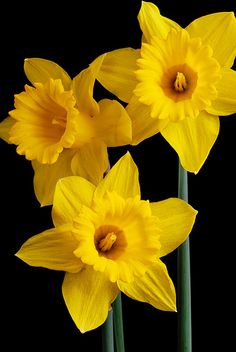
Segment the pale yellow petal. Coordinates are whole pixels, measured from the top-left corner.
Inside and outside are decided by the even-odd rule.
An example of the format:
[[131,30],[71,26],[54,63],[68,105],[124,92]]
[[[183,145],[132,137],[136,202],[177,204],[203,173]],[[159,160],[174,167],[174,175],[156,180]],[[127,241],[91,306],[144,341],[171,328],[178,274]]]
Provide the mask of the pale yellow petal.
[[143,33],[145,41],[150,42],[152,36],[157,36],[165,39],[167,36],[171,28],[174,28],[179,29],[180,27],[178,24],[171,20],[162,16],[158,8],[154,3],[142,1],[142,5],[138,15],[138,19],[140,27]]
[[83,333],[94,329],[103,324],[107,317],[109,308],[111,304],[115,299],[119,292],[116,284],[110,282],[104,274],[94,271],[91,267],[87,266],[85,269],[76,274],[71,274],[67,273],[65,276],[62,289],[64,299],[69,312],[78,329]]
[[211,46],[213,50],[213,55],[218,61],[222,66],[231,67],[234,61],[236,53],[236,22],[235,17],[233,12],[219,12],[200,17],[192,22],[186,29],[189,33],[191,37],[201,37],[203,43]]
[[125,283],[118,280],[118,285],[121,291],[131,298],[139,301],[148,303],[160,310],[169,311],[176,311],[176,296],[174,284],[169,276],[167,269],[164,263],[160,259],[150,267],[144,275],[138,278],[132,283]]
[[92,120],[94,124],[94,128],[96,132],[96,137],[104,141],[108,147],[112,147],[125,145],[130,143],[132,138],[132,133],[131,120],[128,114],[123,106],[119,102],[115,100],[104,99],[99,102],[100,112],[99,114],[95,116]]
[[131,156],[128,151],[124,156],[120,158],[116,164],[112,167],[105,177],[99,184],[94,194],[95,197],[103,197],[106,192],[108,191],[112,192],[113,191],[117,192],[122,198],[134,197],[141,194],[140,193],[139,178],[138,169]]
[[99,113],[99,107],[97,101],[93,97],[93,93],[94,85],[96,77],[106,55],[104,54],[94,60],[89,66],[89,67],[80,72],[73,80],[73,89],[76,99],[79,110],[84,112],[91,117]]
[[56,186],[55,191],[53,202],[52,215],[53,220],[55,227],[65,223],[72,223],[74,218],[78,215],[80,210],[83,205],[90,207],[92,202],[95,186],[85,179],[81,177],[77,176],[69,176],[71,177],[66,177],[59,180]]
[[57,160],[54,164],[42,164],[35,160],[31,162],[34,170],[34,188],[35,194],[42,207],[44,206],[52,204],[55,188],[57,182],[60,178],[73,175],[71,167],[71,162],[75,152],[74,150],[64,150],[59,156]]
[[0,138],[4,140],[6,142],[10,144],[12,143],[9,140],[10,135],[9,134],[11,128],[14,124],[17,121],[11,117],[9,116],[2,121],[1,120],[0,127]]
[[27,58],[24,62],[24,67],[25,73],[29,81],[34,85],[34,84],[39,82],[45,84],[50,78],[55,79],[61,79],[63,85],[65,90],[69,90],[71,87],[71,79],[65,70],[59,66],[59,65],[52,61],[40,58]]
[[140,56],[140,50],[135,49],[131,48],[123,48],[108,52],[105,57],[98,73],[97,74],[97,79],[105,88],[116,96],[121,100],[125,102],[129,102],[133,91],[137,83],[135,72],[137,69],[136,61]]
[[64,271],[70,272],[74,273],[79,271],[83,267],[83,263],[73,253],[78,245],[78,241],[74,237],[71,232],[71,225],[66,224],[57,228],[50,229],[43,232],[30,238],[24,243],[20,249],[15,255],[31,266],[48,268],[48,269]]
[[160,249],[160,257],[164,256],[176,249],[179,245],[183,243],[190,233],[194,224],[197,212],[194,208],[184,201],[180,199],[176,198],[170,198],[163,201],[158,202],[150,203],[152,214],[158,217],[160,221],[160,227],[162,231],[160,237],[161,248]]
[[236,73],[234,70],[228,69],[222,69],[222,77],[220,81],[218,83],[216,87],[218,92],[217,100],[213,100],[211,106],[206,110],[210,113],[215,115],[224,116],[234,114],[236,111]]
[[219,133],[219,117],[211,115],[203,111],[195,118],[187,118],[177,123],[170,122],[165,129],[161,131],[162,135],[175,150],[179,156],[181,164],[187,171],[197,173],[205,162],[212,147],[216,140]]
[[150,106],[140,103],[137,97],[133,94],[132,98],[126,108],[127,111],[132,121],[132,144],[135,145],[148,138],[156,134],[162,130],[166,125],[168,123],[168,119],[159,119],[155,118],[155,119],[151,117],[151,110]]
[[109,165],[107,149],[106,145],[102,142],[94,140],[93,143],[87,144],[80,148],[76,150],[76,152],[74,156],[71,164],[73,175],[77,175],[85,178],[92,183],[96,185],[103,179],[103,176]]

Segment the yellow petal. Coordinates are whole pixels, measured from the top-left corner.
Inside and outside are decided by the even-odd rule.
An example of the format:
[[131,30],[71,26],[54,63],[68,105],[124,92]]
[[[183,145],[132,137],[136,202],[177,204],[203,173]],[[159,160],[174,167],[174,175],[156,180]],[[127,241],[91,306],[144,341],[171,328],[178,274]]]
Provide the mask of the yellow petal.
[[71,233],[71,225],[66,224],[57,228],[50,229],[43,232],[30,238],[24,243],[20,249],[15,255],[28,264],[32,266],[38,267],[42,267],[54,270],[60,270],[74,273],[79,271],[83,266],[82,262],[72,253],[78,247],[78,242]]
[[192,22],[186,29],[189,33],[191,37],[201,37],[203,43],[211,46],[214,52],[213,55],[218,61],[222,66],[231,67],[234,61],[236,53],[236,22],[235,17],[233,12],[219,12],[200,17]]
[[168,123],[168,119],[159,119],[155,118],[155,119],[151,117],[151,110],[150,106],[140,103],[137,97],[133,96],[128,105],[126,109],[132,121],[132,144],[135,145],[161,131]]
[[102,198],[107,191],[113,191],[117,192],[120,196],[124,198],[133,197],[140,195],[140,191],[139,180],[138,169],[133,160],[129,152],[127,152],[124,156],[119,159],[117,163],[113,166],[103,180],[99,184],[94,194],[97,197]]
[[35,160],[32,163],[34,171],[34,188],[35,194],[42,207],[44,206],[52,204],[55,187],[57,182],[60,178],[73,175],[71,167],[71,162],[75,152],[74,150],[64,150],[59,156],[57,160],[54,164],[42,164]]
[[79,110],[84,112],[91,117],[99,113],[99,107],[96,101],[93,97],[93,92],[95,80],[98,72],[100,68],[105,57],[105,53],[97,58],[90,64],[88,68],[80,72],[73,80],[73,89],[76,99]]
[[137,80],[134,72],[137,70],[136,60],[140,57],[140,51],[132,48],[122,48],[106,53],[106,55],[99,71],[97,74],[97,79],[105,88],[116,96],[121,100],[125,102],[129,101],[132,95],[132,93],[137,83]]
[[71,87],[71,79],[65,70],[59,66],[59,65],[52,61],[44,59],[38,58],[27,58],[24,63],[24,67],[25,73],[29,81],[34,85],[34,84],[39,82],[45,84],[50,78],[55,79],[61,79],[63,85],[65,90],[69,90]]
[[163,136],[176,151],[180,159],[181,164],[187,171],[197,173],[204,163],[212,147],[216,140],[219,133],[219,117],[211,115],[203,111],[195,118],[187,118],[177,123],[170,122],[165,129],[161,132]]
[[5,118],[0,124],[0,138],[2,139],[6,142],[10,144],[12,143],[9,140],[9,133],[11,128],[14,124],[16,122],[13,118],[9,116],[10,117]]
[[222,116],[233,114],[236,112],[236,72],[230,69],[222,69],[222,77],[220,81],[218,83],[216,87],[218,92],[217,100],[213,100],[211,106],[206,110],[211,114]]
[[74,217],[77,216],[83,204],[90,207],[92,202],[95,186],[85,179],[81,177],[77,176],[70,176],[59,180],[56,186],[53,202],[52,215],[53,220],[55,227],[65,223],[69,223],[73,221]]
[[179,29],[180,27],[178,24],[171,20],[162,16],[158,8],[154,3],[142,1],[142,5],[140,11],[138,15],[138,19],[140,27],[143,33],[145,40],[145,41],[150,42],[152,36],[157,36],[165,39],[167,36],[171,28],[174,28]]
[[155,202],[150,204],[153,215],[157,216],[160,221],[159,227],[160,227],[162,231],[160,237],[161,246],[160,251],[160,257],[164,256],[176,249],[179,245],[183,243],[188,236],[191,231],[194,224],[197,213],[197,211],[187,203],[181,199],[175,198],[170,198],[163,201]]
[[119,292],[116,284],[110,282],[104,274],[94,271],[91,267],[87,267],[76,274],[71,274],[67,273],[65,276],[62,289],[64,299],[69,312],[78,329],[83,333],[96,328],[103,324],[107,317],[109,308],[111,304],[115,299]]
[[125,283],[121,281],[118,281],[118,285],[121,291],[131,298],[139,301],[148,303],[160,310],[169,311],[176,311],[176,297],[174,284],[169,276],[167,269],[164,263],[160,259],[150,267],[144,275],[138,278],[132,283]]
[[76,152],[74,156],[71,164],[73,175],[77,175],[85,178],[92,183],[96,185],[103,179],[103,176],[109,165],[108,157],[107,148],[103,142],[98,141],[94,140],[93,143],[87,144],[80,148],[76,150]]
[[94,127],[96,131],[96,137],[104,141],[107,146],[110,147],[120,146],[128,144],[131,142],[132,134],[131,122],[130,118],[125,109],[119,102],[115,100],[104,99],[99,102],[100,113],[93,118]]

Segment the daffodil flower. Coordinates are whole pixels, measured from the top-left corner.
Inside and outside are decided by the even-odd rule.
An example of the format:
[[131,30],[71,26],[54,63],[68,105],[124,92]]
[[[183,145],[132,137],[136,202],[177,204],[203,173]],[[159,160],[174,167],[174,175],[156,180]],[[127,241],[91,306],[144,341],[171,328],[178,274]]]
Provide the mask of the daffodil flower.
[[131,140],[131,121],[124,107],[116,100],[103,99],[98,102],[93,98],[93,92],[96,74],[100,67],[105,55],[102,55],[81,72],[72,80],[62,68],[52,61],[36,58],[26,59],[24,66],[26,75],[33,86],[25,85],[25,91],[15,95],[15,109],[9,112],[9,116],[0,124],[0,137],[10,143],[17,145],[17,153],[25,155],[26,159],[30,160],[34,169],[34,185],[35,193],[41,205],[51,204],[56,183],[59,178],[71,175],[81,175],[96,185],[102,179],[104,173],[108,167],[107,147],[111,147],[129,144]]
[[219,116],[226,116],[236,112],[236,72],[231,69],[236,53],[236,20],[233,12],[223,12],[215,13],[198,18],[191,23],[184,29],[173,21],[162,16],[154,3],[143,1],[138,17],[139,24],[143,34],[141,49],[124,48],[109,52],[104,60],[98,75],[100,83],[123,101],[128,103],[127,110],[132,120],[133,128],[133,144],[137,144],[159,132],[175,150],[178,154],[181,164],[187,171],[197,173],[204,163],[219,133]]
[[138,169],[129,153],[126,153],[110,170],[97,187],[84,178],[77,176],[66,177],[59,180],[56,186],[52,210],[52,216],[55,227],[34,236],[27,240],[16,254],[20,259],[32,266],[65,271],[65,275],[62,288],[63,296],[70,315],[82,333],[96,328],[102,324],[107,318],[109,307],[121,291],[133,299],[150,304],[158,309],[166,311],[176,311],[175,287],[161,258],[177,248],[186,238],[192,229],[197,213],[189,204],[178,198],[171,198],[161,201],[152,203],[140,199],[140,189],[138,177]]

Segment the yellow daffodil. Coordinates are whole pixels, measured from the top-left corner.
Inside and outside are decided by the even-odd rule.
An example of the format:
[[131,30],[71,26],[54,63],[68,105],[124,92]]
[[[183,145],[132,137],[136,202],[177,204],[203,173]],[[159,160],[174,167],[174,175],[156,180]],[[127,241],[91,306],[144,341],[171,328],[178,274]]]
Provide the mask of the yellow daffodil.
[[30,265],[65,271],[65,275],[62,288],[64,300],[73,320],[82,333],[98,327],[105,321],[108,314],[109,307],[121,291],[133,299],[148,303],[158,309],[168,311],[176,311],[175,289],[166,267],[160,258],[168,254],[180,245],[190,233],[197,213],[190,205],[178,198],[171,198],[158,202],[151,203],[140,199],[140,189],[138,177],[138,170],[129,153],[125,154],[111,169],[97,187],[84,178],[77,176],[66,177],[59,180],[55,190],[52,212],[52,216],[55,227],[34,236],[26,241],[16,255]]
[[236,20],[233,12],[223,12],[215,13],[198,18],[191,23],[184,29],[173,21],[161,15],[155,4],[143,1],[138,18],[143,35],[141,49],[123,48],[108,53],[98,74],[99,81],[109,90],[123,101],[128,103],[127,110],[132,120],[133,126],[133,144],[137,144],[159,132],[177,152],[183,167],[188,171],[197,173],[205,161],[219,133],[219,116],[226,116],[236,112],[236,72],[231,69],[236,53]]
[[17,145],[17,152],[31,161],[35,172],[34,181],[35,193],[42,206],[51,204],[56,183],[60,177],[72,175],[79,175],[96,184],[102,179],[108,165],[107,147],[128,144],[131,140],[131,121],[124,107],[116,100],[104,99],[98,102],[92,97],[96,74],[100,67],[105,55],[103,55],[91,63],[88,68],[84,70],[72,80],[62,68],[52,61],[36,58],[26,59],[24,66],[26,75],[33,86],[25,85],[25,91],[15,95],[15,109],[9,112],[9,116],[0,125],[0,137],[9,142]]

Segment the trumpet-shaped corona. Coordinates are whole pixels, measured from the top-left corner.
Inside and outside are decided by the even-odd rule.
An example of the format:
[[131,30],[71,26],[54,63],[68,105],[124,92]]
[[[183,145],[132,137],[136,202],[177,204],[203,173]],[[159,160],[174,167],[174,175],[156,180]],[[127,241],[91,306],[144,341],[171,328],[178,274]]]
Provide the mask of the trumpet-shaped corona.
[[140,200],[139,197],[124,199],[115,192],[108,192],[103,199],[99,199],[94,202],[92,209],[82,208],[80,215],[74,221],[74,235],[78,240],[79,246],[74,252],[85,264],[92,265],[95,270],[104,272],[113,283],[119,280],[126,282],[133,282],[135,276],[143,276],[148,266],[155,261],[161,246],[159,239],[161,231],[158,225],[158,219],[152,215],[149,202]]
[[138,96],[139,101],[151,107],[151,118],[168,119],[173,122],[179,121],[189,117],[192,118],[197,117],[202,110],[206,109],[217,96],[217,92],[216,85],[220,77],[220,67],[216,60],[212,57],[212,51],[210,47],[202,44],[200,38],[190,38],[188,32],[184,29],[177,31],[172,29],[165,40],[154,36],[149,44],[143,43],[141,50],[141,57],[138,61],[139,68],[136,73],[139,82],[133,92]]
[[27,159],[31,160],[35,159],[44,164],[50,164],[55,163],[59,155],[63,150],[63,148],[71,148],[73,145],[77,136],[77,131],[79,127],[77,122],[79,113],[75,107],[76,101],[71,90],[65,91],[60,79],[55,80],[51,79],[44,84],[40,83],[35,83],[35,87],[25,85],[25,91],[19,94],[15,95],[15,109],[8,114],[16,121],[10,132],[10,136],[9,141],[17,145],[17,153],[25,155]]

